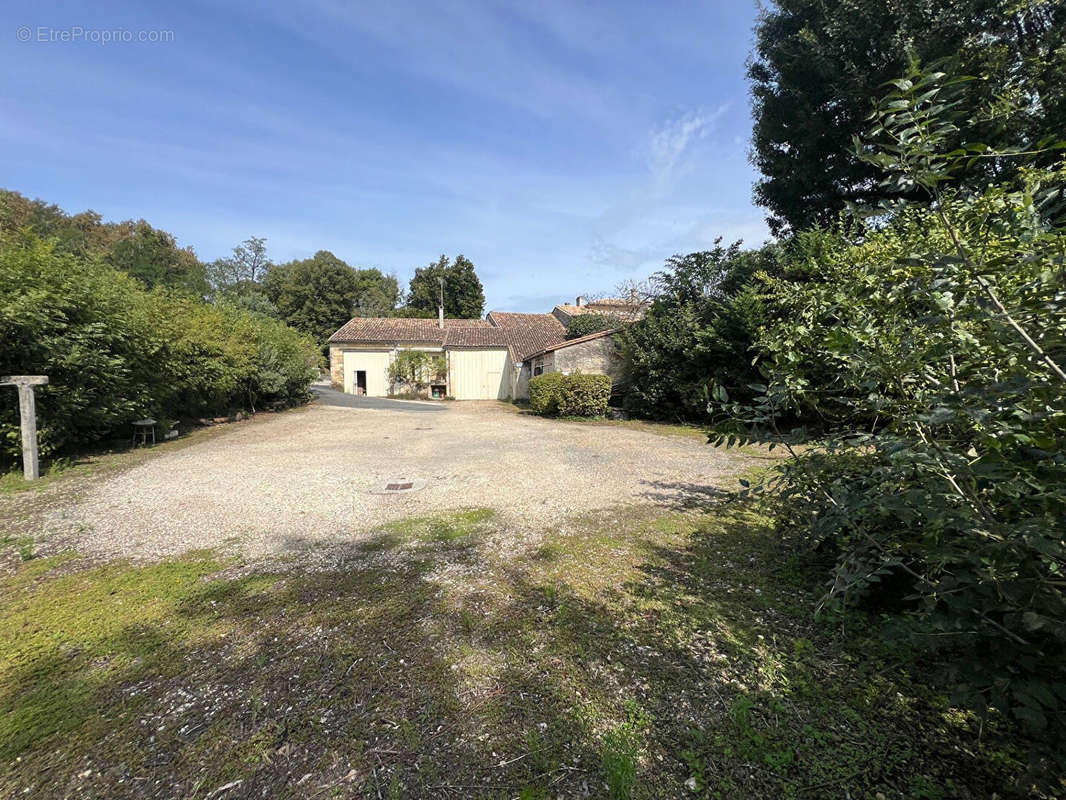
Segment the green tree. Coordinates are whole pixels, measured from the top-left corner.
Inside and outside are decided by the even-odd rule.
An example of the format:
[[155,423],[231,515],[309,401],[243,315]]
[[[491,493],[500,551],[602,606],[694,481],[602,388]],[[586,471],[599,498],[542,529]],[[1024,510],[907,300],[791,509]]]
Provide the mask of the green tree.
[[417,269],[409,284],[407,306],[415,312],[429,316],[436,314],[440,302],[441,288],[440,279],[444,278],[444,311],[448,318],[480,318],[484,313],[485,299],[483,287],[475,271],[474,264],[462,254],[458,255],[453,264],[443,253],[438,261]]
[[[980,144],[953,150],[958,129],[952,109],[968,94],[966,82],[912,66],[877,107],[872,128],[854,153],[883,172],[885,189],[908,187],[926,200],[898,205],[874,226],[845,222],[800,234],[793,257],[804,264],[797,280],[788,275],[763,279],[772,310],[754,345],[766,379],[752,402],[734,402],[722,386],[711,388],[716,403],[761,439],[788,444],[802,429],[783,435],[781,423],[798,414],[819,420],[819,436],[776,468],[759,490],[768,492],[784,539],[830,570],[826,607],[865,605],[891,617],[890,629],[927,656],[954,697],[1028,735],[1017,739],[1030,752],[1032,770],[1022,794],[1060,797],[1066,761],[1066,583],[1066,547],[1066,287],[1064,283],[1066,163],[1050,169],[1030,166],[1048,152],[1019,152],[1022,146],[992,151]],[[978,158],[1005,160],[1010,154],[1022,164],[1016,179],[977,190],[961,189],[952,172]]]
[[23,229],[28,229],[41,238],[54,240],[59,251],[72,253],[79,256],[104,257],[109,253],[117,240],[131,232],[135,224],[131,221],[119,223],[105,223],[97,212],[90,210],[72,215],[65,212],[57,206],[39,199],[31,200],[17,192],[8,190],[0,190],[0,231],[13,232]]
[[608,314],[591,314],[587,313],[575,316],[570,322],[566,335],[566,339],[575,339],[595,333],[620,327],[622,323],[619,318]]
[[376,312],[387,311],[390,302],[394,302],[398,291],[395,277],[383,275],[378,269],[356,270],[328,251],[318,251],[312,258],[297,260],[275,266],[268,270],[263,285],[267,297],[276,307],[281,318],[288,324],[310,335],[323,345],[331,334],[358,312],[371,308]]
[[[159,286],[149,291],[142,282],[96,258],[90,258],[62,249],[54,236],[44,240],[26,230],[0,235],[0,374],[48,374],[52,381],[38,392],[39,434],[42,454],[46,456],[119,435],[128,436],[130,421],[146,416],[162,419],[213,415],[268,402],[297,402],[305,398],[321,358],[313,341],[278,321],[223,304],[212,305],[189,293]],[[20,451],[18,406],[13,392],[0,393],[0,468],[12,464]]]
[[368,317],[392,315],[400,301],[399,285],[395,275],[388,275],[375,268],[356,269],[358,298],[355,304],[355,313],[359,316]]
[[165,231],[155,229],[143,219],[133,224],[132,230],[115,243],[106,259],[110,264],[140,280],[148,287],[163,286],[182,289],[201,297],[208,291],[206,269],[190,248],[179,248],[173,236]]
[[[952,142],[981,141],[995,148],[1006,144],[1029,146],[1049,136],[1061,135],[1066,119],[1066,4],[1042,0],[959,0],[950,3],[919,0],[778,0],[764,11],[757,25],[755,51],[749,65],[754,117],[752,159],[763,176],[755,188],[755,200],[768,210],[773,232],[797,231],[814,224],[831,224],[849,201],[873,205],[885,197],[917,195],[914,189],[881,186],[878,168],[858,158],[850,146],[852,136],[864,132],[872,98],[880,94],[884,83],[906,71],[909,51],[926,63],[948,56],[958,60],[958,72],[981,78],[968,84],[962,101],[968,116]],[[1012,176],[1017,162],[988,159],[954,172],[951,180],[959,185],[977,187]]]
[[261,283],[272,264],[267,255],[265,238],[251,237],[232,249],[232,255],[215,260],[208,266],[208,277],[212,286],[217,290],[235,292],[254,291],[257,284]]
[[780,248],[774,244],[752,251],[741,250],[739,242],[723,247],[719,241],[712,250],[671,257],[666,263],[666,268],[652,277],[652,303],[643,319],[625,328],[620,335],[625,366],[625,404],[630,413],[660,419],[707,420],[711,386],[718,381],[742,397],[751,395],[748,385],[759,380],[759,373],[752,363],[750,347],[764,313],[762,301],[752,277],[761,272],[777,273]]
[[444,379],[447,371],[447,361],[444,354],[410,349],[400,351],[389,366],[388,372],[390,383],[394,388],[398,385],[403,389],[410,388],[421,390],[434,381]]
[[206,269],[190,247],[181,248],[171,234],[152,227],[146,220],[115,222],[104,222],[99,214],[90,210],[76,214],[68,214],[57,206],[41,200],[31,200],[14,191],[0,190],[0,232],[12,233],[27,229],[43,239],[52,240],[58,252],[89,258],[97,258],[135,277],[149,287],[162,286],[184,290],[196,295],[207,293]]

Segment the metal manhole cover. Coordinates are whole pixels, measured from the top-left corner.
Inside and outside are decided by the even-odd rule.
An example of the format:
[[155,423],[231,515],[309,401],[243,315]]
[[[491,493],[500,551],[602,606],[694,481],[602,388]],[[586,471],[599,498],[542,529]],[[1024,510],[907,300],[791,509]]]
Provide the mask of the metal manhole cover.
[[403,478],[389,479],[382,485],[371,490],[371,493],[380,494],[399,494],[416,491],[420,490],[426,486],[426,480]]

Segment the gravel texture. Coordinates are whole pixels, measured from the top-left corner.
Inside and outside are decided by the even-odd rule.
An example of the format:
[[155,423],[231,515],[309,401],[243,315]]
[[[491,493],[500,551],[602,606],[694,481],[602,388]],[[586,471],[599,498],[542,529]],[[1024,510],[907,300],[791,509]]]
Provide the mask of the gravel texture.
[[[307,408],[231,424],[227,430],[188,447],[161,454],[123,472],[89,482],[81,493],[60,494],[21,517],[17,526],[43,543],[54,539],[98,558],[152,559],[201,548],[219,548],[252,560],[312,552],[320,546],[357,543],[386,522],[451,510],[486,506],[496,511],[498,547],[528,545],[572,515],[634,503],[684,507],[706,499],[718,487],[735,489],[737,472],[751,465],[746,456],[713,448],[693,438],[657,435],[608,424],[597,425],[549,420],[522,414],[501,403],[450,403],[442,413],[426,414],[314,404]],[[398,479],[425,481],[424,489],[393,495],[380,493],[385,482]]]

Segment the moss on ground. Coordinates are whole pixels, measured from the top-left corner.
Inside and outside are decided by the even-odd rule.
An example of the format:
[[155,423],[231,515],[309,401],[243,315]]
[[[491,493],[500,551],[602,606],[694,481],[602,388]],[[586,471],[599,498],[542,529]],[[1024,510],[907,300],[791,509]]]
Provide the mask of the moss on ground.
[[79,566],[70,556],[23,561],[0,585],[0,795],[44,797],[478,797],[747,798],[752,797],[957,798],[1017,795],[1010,779],[1021,770],[1007,732],[985,727],[925,687],[906,655],[884,645],[863,618],[813,618],[810,579],[776,548],[765,520],[744,508],[729,507],[699,514],[627,509],[574,521],[546,535],[542,548],[506,557],[478,543],[497,524],[490,510],[477,509],[392,524],[360,545],[367,559],[346,550],[343,568],[316,573],[279,565],[264,573],[202,553],[150,565]]

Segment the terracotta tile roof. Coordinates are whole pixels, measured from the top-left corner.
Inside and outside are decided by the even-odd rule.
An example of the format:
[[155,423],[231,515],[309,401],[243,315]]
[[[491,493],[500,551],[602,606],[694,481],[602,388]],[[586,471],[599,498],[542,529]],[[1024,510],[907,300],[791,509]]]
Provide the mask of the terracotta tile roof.
[[564,341],[566,329],[558,319],[550,314],[536,314],[492,311],[488,315],[488,322],[507,332],[510,339],[511,356],[514,361],[524,361],[534,352]]
[[445,334],[451,331],[483,330],[492,330],[491,324],[485,320],[446,319],[444,330],[439,329],[437,319],[401,318],[363,318],[355,317],[330,336],[329,342],[373,343],[380,342],[419,342],[443,344]]
[[615,315],[625,319],[637,320],[643,316],[645,309],[645,304],[620,298],[605,298],[601,300],[590,301],[580,306],[568,304],[560,304],[554,307],[564,314],[571,317],[583,314],[594,314]]
[[388,318],[353,318],[330,337],[330,343],[392,344],[404,342],[434,344],[445,347],[508,347],[513,361],[523,361],[532,353],[565,341],[565,328],[552,314],[532,314],[494,311],[489,313],[486,319],[445,319],[445,329],[440,329],[436,319]]
[[483,326],[462,326],[446,329],[445,334],[444,347],[510,347],[511,343],[508,330],[499,328],[487,324]]
[[530,358],[567,347],[610,335],[619,332],[622,328],[614,328],[609,330],[599,331],[585,336],[563,341],[544,348],[536,352],[529,354]]

